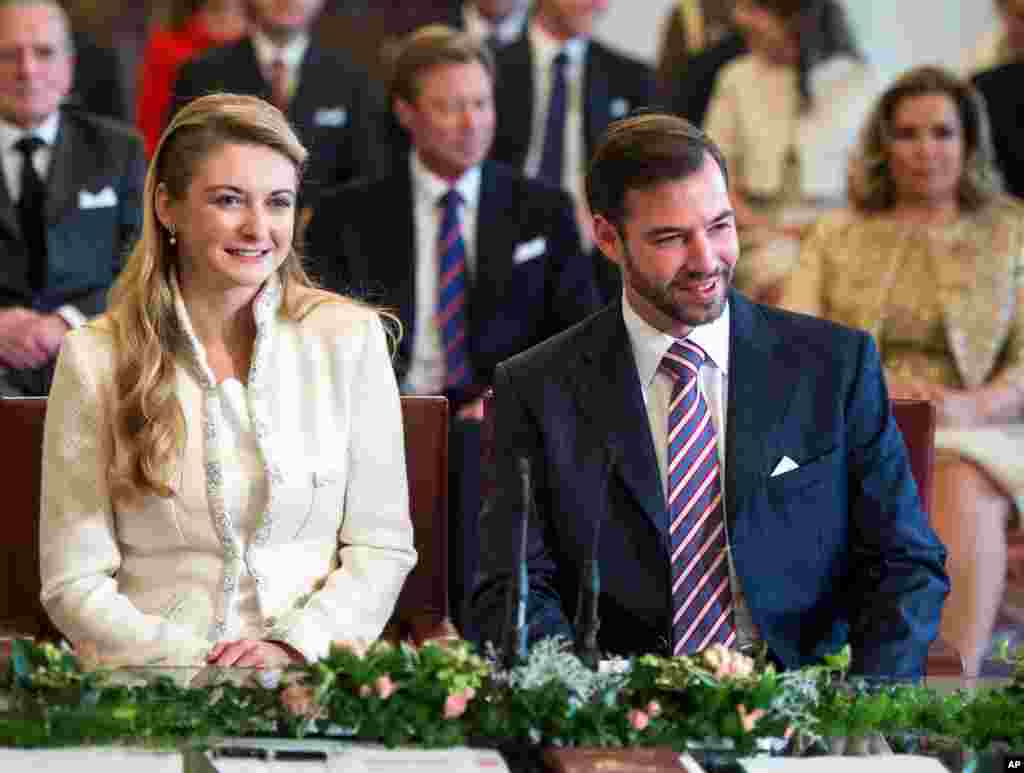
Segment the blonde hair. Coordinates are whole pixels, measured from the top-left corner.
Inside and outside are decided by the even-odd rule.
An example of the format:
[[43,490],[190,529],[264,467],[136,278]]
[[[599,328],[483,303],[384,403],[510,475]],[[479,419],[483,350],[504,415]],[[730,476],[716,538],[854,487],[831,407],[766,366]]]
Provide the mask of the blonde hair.
[[[113,499],[150,493],[167,498],[175,493],[170,480],[185,446],[186,432],[184,414],[175,391],[176,363],[189,353],[189,341],[176,313],[173,278],[178,267],[178,253],[156,215],[157,189],[163,185],[172,200],[182,201],[200,165],[213,152],[228,144],[250,144],[274,149],[293,163],[299,180],[308,154],[281,112],[259,98],[229,94],[213,94],[192,101],[175,116],[158,143],[145,180],[142,234],[110,294],[109,317],[114,336],[116,357],[114,384],[117,396],[114,425],[116,436],[130,440],[126,453],[117,453],[108,475]],[[284,298],[280,312],[284,318],[299,320],[321,301],[334,297],[315,289],[294,246],[277,271],[282,285]]]
[[897,79],[882,95],[873,109],[863,130],[858,149],[851,158],[849,196],[853,205],[863,212],[877,212],[887,210],[896,204],[896,190],[888,160],[888,147],[892,137],[892,121],[898,107],[907,98],[936,94],[948,97],[954,104],[963,130],[964,146],[963,170],[958,188],[958,203],[967,212],[977,211],[1001,198],[1002,182],[995,165],[986,108],[980,95],[970,83],[939,67],[923,66],[909,70]]

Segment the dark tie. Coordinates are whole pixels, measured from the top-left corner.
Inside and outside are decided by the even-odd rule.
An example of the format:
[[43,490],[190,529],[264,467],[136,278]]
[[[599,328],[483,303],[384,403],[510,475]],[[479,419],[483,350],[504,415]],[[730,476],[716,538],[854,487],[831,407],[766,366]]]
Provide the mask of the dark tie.
[[564,156],[564,143],[567,102],[566,68],[568,59],[564,51],[557,54],[552,63],[550,96],[545,126],[544,141],[538,175],[541,178],[561,187]]
[[699,385],[698,372],[706,356],[702,349],[689,341],[676,342],[671,347],[659,366],[675,380],[670,404],[668,424],[668,507],[670,522],[672,596],[673,602],[673,655],[696,652],[716,642],[731,646],[736,636],[727,550],[727,540],[715,427]]
[[47,259],[45,213],[46,192],[44,183],[38,174],[33,163],[35,152],[46,144],[40,137],[30,135],[21,138],[15,145],[15,149],[19,151],[23,157],[21,176],[21,193],[17,208],[21,230],[29,253],[29,281],[33,289],[37,291],[42,288],[46,270]]
[[457,389],[471,384],[472,376],[466,338],[467,329],[466,300],[467,279],[466,274],[466,251],[461,229],[459,214],[460,194],[452,188],[441,197],[440,203],[443,209],[438,248],[440,274],[438,288],[437,324],[441,332],[441,340],[445,353],[446,374],[445,389]]

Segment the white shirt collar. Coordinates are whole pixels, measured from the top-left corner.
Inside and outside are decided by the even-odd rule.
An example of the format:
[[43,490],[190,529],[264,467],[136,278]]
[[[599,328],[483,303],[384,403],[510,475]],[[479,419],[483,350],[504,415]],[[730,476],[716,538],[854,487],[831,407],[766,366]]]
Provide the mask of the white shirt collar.
[[[436,206],[441,197],[453,186],[450,182],[437,175],[424,165],[417,152],[412,152],[410,156],[410,166],[414,197],[418,201],[427,201]],[[477,165],[469,169],[455,182],[454,187],[460,194],[465,205],[475,208],[478,203],[481,178],[481,167]]]
[[277,56],[281,56],[289,72],[295,72],[299,67],[310,43],[310,36],[304,33],[297,36],[283,47],[278,46],[258,30],[253,30],[251,34],[252,43],[261,67],[267,70]]
[[[623,291],[623,318],[633,349],[641,386],[646,390],[653,381],[662,360],[670,347],[677,339],[655,328],[639,316],[632,307]],[[723,313],[714,321],[694,328],[686,338],[704,350],[710,362],[727,375],[729,355],[730,306],[726,303]]]
[[529,10],[528,3],[518,10],[513,11],[496,24],[481,15],[475,2],[465,2],[462,7],[464,29],[476,39],[484,40],[492,35],[501,44],[508,44],[518,39],[524,29]]
[[5,152],[13,150],[14,144],[26,135],[35,135],[44,141],[48,147],[52,148],[56,141],[60,120],[60,111],[55,111],[34,129],[27,130],[0,119],[0,147]]
[[584,60],[588,46],[588,39],[583,37],[573,38],[567,41],[556,40],[538,22],[534,21],[530,23],[528,31],[529,39],[535,58],[535,63],[541,65],[544,69],[550,68],[552,62],[557,54],[563,50],[566,54],[570,66],[575,68],[581,66]]

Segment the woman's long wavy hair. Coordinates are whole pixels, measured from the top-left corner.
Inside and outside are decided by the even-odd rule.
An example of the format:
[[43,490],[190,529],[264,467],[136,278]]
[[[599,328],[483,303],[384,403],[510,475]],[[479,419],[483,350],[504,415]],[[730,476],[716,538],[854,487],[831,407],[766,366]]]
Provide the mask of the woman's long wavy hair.
[[[268,147],[291,161],[300,180],[307,152],[280,111],[256,97],[214,93],[195,100],[182,109],[163,133],[146,174],[142,234],[110,294],[109,318],[113,329],[116,355],[115,385],[115,426],[118,437],[130,441],[116,456],[108,476],[114,500],[150,493],[167,498],[175,493],[171,482],[187,438],[184,415],[175,391],[176,367],[190,347],[176,312],[172,277],[180,266],[177,249],[156,214],[157,187],[164,186],[172,201],[182,201],[201,164],[213,152],[229,143]],[[313,287],[294,245],[278,270],[284,293],[281,315],[298,320],[308,309]]]
[[888,161],[888,149],[892,136],[892,120],[900,103],[909,98],[928,95],[944,95],[950,98],[956,107],[963,131],[964,145],[963,169],[958,190],[959,205],[967,212],[977,211],[999,198],[1002,188],[1001,178],[996,168],[986,109],[980,95],[970,84],[944,69],[933,66],[924,66],[909,70],[897,79],[882,95],[872,111],[862,132],[858,148],[851,160],[849,194],[851,202],[857,209],[867,212],[877,212],[891,209],[897,202],[897,192]]

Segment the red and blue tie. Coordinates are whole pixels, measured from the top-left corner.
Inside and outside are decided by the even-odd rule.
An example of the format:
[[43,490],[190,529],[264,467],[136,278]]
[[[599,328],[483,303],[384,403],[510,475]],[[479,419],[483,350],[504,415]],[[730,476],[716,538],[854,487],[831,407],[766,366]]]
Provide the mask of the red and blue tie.
[[668,507],[670,522],[672,597],[673,603],[673,655],[698,652],[716,641],[731,647],[736,637],[727,550],[727,539],[716,433],[706,401],[699,387],[698,372],[707,355],[699,346],[685,340],[674,342],[659,366],[674,380],[668,418]]
[[438,251],[440,266],[438,309],[436,318],[445,354],[446,374],[445,389],[456,389],[467,386],[472,380],[472,373],[468,355],[467,343],[466,292],[467,288],[465,243],[462,236],[459,212],[461,196],[454,188],[443,195],[440,201],[443,210]]

